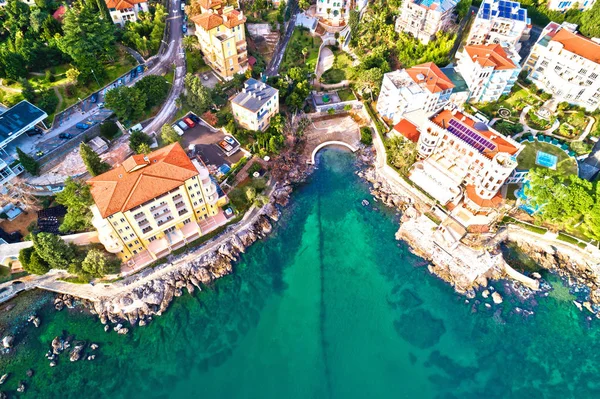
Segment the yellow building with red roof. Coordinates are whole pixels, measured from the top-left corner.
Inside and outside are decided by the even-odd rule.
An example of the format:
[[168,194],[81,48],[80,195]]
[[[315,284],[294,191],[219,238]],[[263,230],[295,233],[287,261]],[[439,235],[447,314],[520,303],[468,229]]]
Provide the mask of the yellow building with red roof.
[[191,21],[196,25],[196,34],[206,62],[222,79],[231,79],[236,73],[244,73],[248,67],[248,56],[245,32],[245,25],[246,19],[242,12],[224,4],[221,0],[200,0],[201,14],[192,16]]
[[205,234],[218,223],[213,218],[224,220],[220,207],[227,203],[227,198],[212,179],[207,168],[200,159],[190,159],[179,144],[175,143],[146,155],[134,155],[128,158],[120,165],[105,173],[92,178],[88,182],[95,203],[91,208],[93,215],[92,223],[99,233],[99,239],[108,252],[115,253],[125,262],[136,262],[160,258]]

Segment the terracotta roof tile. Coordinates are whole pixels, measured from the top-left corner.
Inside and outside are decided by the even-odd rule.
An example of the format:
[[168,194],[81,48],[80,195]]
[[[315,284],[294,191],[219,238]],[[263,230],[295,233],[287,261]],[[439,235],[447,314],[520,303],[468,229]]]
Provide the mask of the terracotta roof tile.
[[206,31],[209,31],[223,24],[223,20],[221,16],[217,14],[213,13],[204,13],[192,17],[191,19],[195,24],[199,26]]
[[491,44],[489,45],[469,45],[464,48],[467,53],[473,62],[477,62],[484,67],[494,67],[495,70],[503,70],[516,68],[516,66],[512,60],[508,56],[500,44]]
[[424,84],[427,89],[432,93],[435,93],[454,88],[454,85],[451,81],[433,62],[423,64],[407,69],[406,71],[412,79],[414,81],[418,84]]
[[114,8],[118,10],[122,10],[130,8],[133,8],[134,5],[147,2],[147,0],[105,0],[106,4],[109,9]]
[[564,49],[596,63],[600,64],[600,44],[593,41],[582,35],[573,33],[563,28],[555,34],[551,41],[560,42],[564,47]]
[[211,9],[222,5],[222,1],[220,0],[198,0],[198,2],[202,8],[207,9]]
[[[105,218],[115,213],[129,210],[182,185],[185,181],[198,174],[198,172],[179,143],[175,143],[147,155],[148,162],[140,163],[140,156],[133,156],[124,161],[123,164],[105,173],[91,179],[87,182],[91,187],[91,193],[101,214]],[[143,164],[147,165],[140,168],[134,168]]]
[[401,119],[394,127],[394,130],[413,142],[417,142],[420,136],[420,132],[414,124],[409,121],[405,119]]
[[481,208],[495,208],[499,206],[502,202],[502,197],[499,192],[491,199],[484,199],[479,196],[476,192],[474,185],[466,185],[466,195],[470,200]]

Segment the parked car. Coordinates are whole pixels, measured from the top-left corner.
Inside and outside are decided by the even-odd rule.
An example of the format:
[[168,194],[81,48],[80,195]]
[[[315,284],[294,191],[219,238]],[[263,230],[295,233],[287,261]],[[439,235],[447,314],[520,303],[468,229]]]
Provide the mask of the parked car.
[[234,141],[233,137],[229,136],[225,136],[224,139],[225,141],[233,146],[235,146],[237,144],[235,140]]
[[181,120],[177,122],[177,124],[181,129],[185,131],[189,129],[188,125],[182,120]]
[[182,27],[182,31],[183,33],[187,33],[187,29],[188,31],[186,24],[183,24]]
[[129,129],[129,134],[130,134],[136,131],[140,131],[144,128],[143,127],[141,124],[137,124],[133,126]]
[[175,125],[172,125],[173,129],[176,131],[179,136],[181,136],[185,133],[184,132],[177,124],[173,124]]
[[105,104],[104,102],[101,102],[97,104],[97,107],[101,109],[104,108]]
[[121,78],[119,78],[116,84],[118,86],[122,86],[123,84],[123,79]]
[[232,150],[234,148],[231,145],[224,141],[220,141],[222,142],[219,142],[219,146],[225,150],[227,152]]
[[196,123],[200,123],[201,119],[196,115],[192,113],[191,112],[188,116],[190,119]]
[[208,74],[203,74],[202,77],[203,80],[208,81],[209,79]]
[[27,131],[26,132],[27,136],[30,136],[41,135],[43,134],[42,130],[36,127],[35,127]]
[[69,133],[60,133],[58,137],[61,139],[65,139],[67,140],[72,138],[74,136]]
[[83,130],[85,130],[89,128],[90,126],[90,124],[83,122],[81,122],[76,124],[76,128]]
[[225,211],[225,215],[228,216],[234,215],[233,214],[233,210],[231,208],[227,208]]
[[94,93],[90,96],[90,100],[92,103],[96,103],[98,100],[98,93],[96,93],[98,92]]
[[185,4],[183,1],[181,4],[181,11],[184,11],[185,9]]
[[191,128],[195,127],[196,124],[191,118],[187,117],[182,120]]
[[136,78],[137,74],[137,69],[133,69],[130,73],[130,79],[132,80]]
[[136,73],[139,75],[143,73],[144,71],[144,67],[141,65],[139,65],[136,69]]

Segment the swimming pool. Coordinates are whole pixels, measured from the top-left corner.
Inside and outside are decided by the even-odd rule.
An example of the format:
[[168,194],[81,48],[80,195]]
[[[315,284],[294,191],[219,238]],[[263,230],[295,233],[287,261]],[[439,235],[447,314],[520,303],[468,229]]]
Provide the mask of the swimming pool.
[[550,154],[542,151],[537,151],[536,156],[536,164],[540,166],[547,167],[547,168],[555,170],[556,168],[557,161],[558,157],[555,155]]

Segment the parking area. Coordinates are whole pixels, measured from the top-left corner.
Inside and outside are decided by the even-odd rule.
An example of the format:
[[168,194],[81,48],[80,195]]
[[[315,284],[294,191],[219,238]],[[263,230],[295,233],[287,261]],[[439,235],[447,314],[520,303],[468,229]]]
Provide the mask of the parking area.
[[113,112],[105,109],[99,109],[94,113],[82,119],[77,123],[83,123],[88,125],[88,129],[82,129],[78,128],[74,125],[59,132],[56,129],[45,132],[41,135],[28,136],[27,134],[24,134],[7,145],[4,150],[12,158],[17,159],[16,148],[18,147],[25,152],[31,155],[36,159],[38,159],[45,155],[50,153],[60,147],[68,141],[84,134],[90,128],[108,118]]
[[199,74],[202,80],[202,84],[206,87],[212,89],[219,83],[219,80],[215,74],[212,70],[208,70],[210,71],[204,72]]
[[233,146],[233,150],[227,151],[218,144],[223,142],[226,136],[221,129],[215,129],[201,121],[193,127],[186,130],[182,137],[181,145],[186,149],[191,145],[195,145],[196,154],[200,155],[203,160],[207,165],[211,173],[218,174],[217,170],[223,165],[231,166],[236,163],[244,156],[244,152],[240,150],[235,151],[235,147],[240,147],[236,140]]

